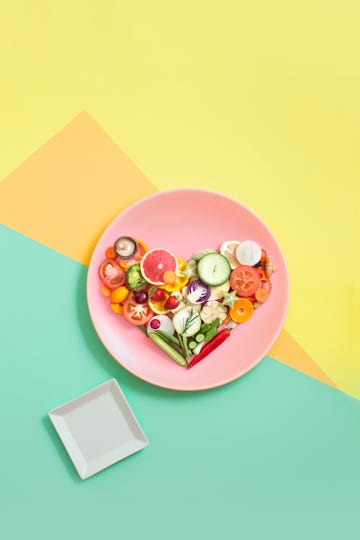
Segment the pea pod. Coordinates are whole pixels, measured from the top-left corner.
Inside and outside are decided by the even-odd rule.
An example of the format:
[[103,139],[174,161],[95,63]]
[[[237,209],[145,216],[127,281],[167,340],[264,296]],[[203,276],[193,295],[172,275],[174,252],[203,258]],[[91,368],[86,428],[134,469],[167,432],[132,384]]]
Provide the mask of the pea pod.
[[168,341],[170,341],[178,345],[180,345],[180,343],[178,339],[174,336],[163,330],[158,329],[154,331],[163,338]]

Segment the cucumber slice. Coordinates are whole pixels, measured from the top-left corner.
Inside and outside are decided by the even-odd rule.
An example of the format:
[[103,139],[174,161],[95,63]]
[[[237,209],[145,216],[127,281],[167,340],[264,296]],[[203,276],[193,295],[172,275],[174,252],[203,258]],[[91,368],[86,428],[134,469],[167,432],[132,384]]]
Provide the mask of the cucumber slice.
[[231,267],[229,261],[223,255],[216,253],[206,254],[199,262],[198,265],[198,271],[199,279],[204,283],[208,285],[213,287],[221,285],[225,283],[229,279],[231,272]]
[[215,250],[211,249],[203,249],[205,250],[197,251],[197,252],[193,254],[192,259],[196,260],[194,261],[199,261],[205,256],[209,254],[215,254],[216,252]]

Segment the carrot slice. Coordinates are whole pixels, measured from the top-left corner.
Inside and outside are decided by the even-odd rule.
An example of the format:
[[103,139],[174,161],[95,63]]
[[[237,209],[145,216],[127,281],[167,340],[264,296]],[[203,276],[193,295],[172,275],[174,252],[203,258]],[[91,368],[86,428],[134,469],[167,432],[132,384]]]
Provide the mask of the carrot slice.
[[113,247],[110,247],[106,249],[105,254],[106,258],[109,259],[114,259],[118,256],[117,255]]
[[176,281],[177,278],[176,273],[170,270],[168,270],[164,272],[163,276],[163,280],[165,284],[173,285]]
[[255,294],[255,298],[258,302],[263,303],[268,299],[270,290],[265,288],[260,287],[256,292]]

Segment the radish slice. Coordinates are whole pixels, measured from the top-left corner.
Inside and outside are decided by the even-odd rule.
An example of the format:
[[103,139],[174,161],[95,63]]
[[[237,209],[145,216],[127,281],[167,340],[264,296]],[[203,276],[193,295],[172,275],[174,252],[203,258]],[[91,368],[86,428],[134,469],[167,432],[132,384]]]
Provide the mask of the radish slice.
[[253,266],[259,262],[261,258],[262,253],[261,248],[255,241],[248,240],[241,243],[236,249],[236,257],[240,264],[244,265]]
[[147,330],[148,334],[154,331],[158,330],[162,330],[172,335],[175,333],[175,330],[171,320],[168,316],[164,315],[155,315],[149,322],[147,326]]

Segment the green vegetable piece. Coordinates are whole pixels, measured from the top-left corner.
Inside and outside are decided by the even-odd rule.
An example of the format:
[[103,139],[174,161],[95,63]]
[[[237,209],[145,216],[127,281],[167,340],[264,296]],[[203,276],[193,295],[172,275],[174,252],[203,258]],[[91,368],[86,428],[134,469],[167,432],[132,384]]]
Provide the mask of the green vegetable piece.
[[194,259],[190,259],[187,263],[187,264],[185,268],[182,272],[188,279],[197,278],[197,263]]
[[201,325],[200,330],[201,333],[204,334],[204,341],[206,342],[211,340],[216,334],[220,325],[220,318],[216,318],[213,322],[209,323],[205,323]]
[[200,329],[201,323],[201,319],[199,313],[192,307],[189,306],[182,309],[175,314],[172,320],[174,328],[179,335],[183,335],[186,337],[190,337],[196,334]]
[[168,341],[170,341],[176,344],[176,345],[180,345],[179,339],[178,339],[174,336],[163,330],[158,329],[154,331]]
[[198,265],[197,269],[199,278],[202,282],[208,285],[213,287],[221,285],[225,283],[229,279],[231,272],[231,267],[229,262],[223,255],[216,253],[210,253],[201,258]]
[[186,359],[171,345],[164,340],[160,335],[155,332],[151,332],[148,337],[164,352],[174,361],[181,366],[186,367],[187,363]]
[[203,250],[195,252],[192,257],[195,261],[198,261],[202,259],[203,257],[207,255],[216,253],[216,251],[212,249],[205,249]]
[[189,349],[192,350],[197,346],[197,342],[195,340],[191,340],[188,344]]
[[125,277],[127,285],[129,289],[134,290],[138,288],[147,283],[145,279],[143,277],[141,273],[141,270],[140,265],[137,264],[132,266],[126,271]]
[[145,325],[139,325],[138,328],[146,335],[148,335],[147,328]]
[[233,307],[235,303],[239,298],[236,293],[236,291],[231,291],[233,292],[225,292],[222,304],[231,308],[233,308]]
[[198,333],[195,337],[196,342],[199,343],[203,342],[205,339],[205,335],[202,333]]
[[205,340],[206,342],[211,340],[217,333],[217,327],[214,326],[207,331],[205,335]]

